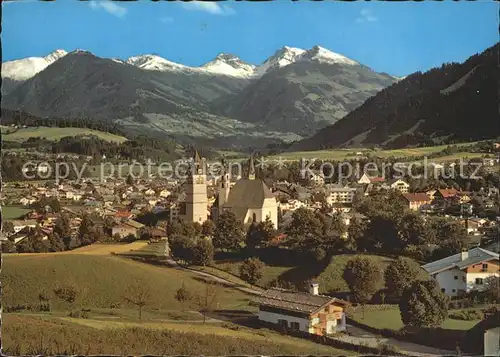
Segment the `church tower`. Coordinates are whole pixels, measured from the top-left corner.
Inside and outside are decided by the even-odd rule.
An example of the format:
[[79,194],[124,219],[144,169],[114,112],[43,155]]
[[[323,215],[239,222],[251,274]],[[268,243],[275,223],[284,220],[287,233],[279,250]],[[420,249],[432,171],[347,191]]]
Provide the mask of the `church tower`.
[[248,178],[250,180],[255,180],[255,168],[254,163],[253,156],[252,154],[249,160]]
[[218,197],[218,203],[219,209],[227,202],[230,190],[230,173],[225,161],[223,159],[222,164],[222,169],[221,176],[219,184]]
[[190,173],[187,179],[186,194],[186,220],[188,221],[197,222],[201,224],[207,220],[208,216],[207,212],[208,206],[207,186],[206,179],[206,169],[205,164],[199,155],[197,151],[195,151]]

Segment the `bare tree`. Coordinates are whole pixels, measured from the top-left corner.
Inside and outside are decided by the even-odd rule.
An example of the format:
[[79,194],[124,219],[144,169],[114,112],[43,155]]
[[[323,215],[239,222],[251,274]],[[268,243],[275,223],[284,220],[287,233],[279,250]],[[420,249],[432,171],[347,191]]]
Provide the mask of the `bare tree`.
[[212,308],[216,300],[217,296],[217,292],[216,283],[210,281],[206,281],[204,291],[197,296],[197,303],[200,309],[200,311],[203,315],[203,323],[207,322],[206,321],[206,315]]
[[151,292],[149,286],[136,281],[131,285],[127,289],[125,293],[124,298],[128,303],[135,305],[138,309],[139,316],[139,320],[142,320],[142,312],[143,308],[147,305],[150,300],[151,296]]

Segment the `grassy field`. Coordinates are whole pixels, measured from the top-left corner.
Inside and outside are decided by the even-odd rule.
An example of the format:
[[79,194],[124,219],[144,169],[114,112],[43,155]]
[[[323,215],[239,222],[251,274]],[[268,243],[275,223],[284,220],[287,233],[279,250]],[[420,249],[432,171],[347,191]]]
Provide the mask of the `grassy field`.
[[[3,306],[24,305],[38,305],[38,292],[45,291],[49,296],[54,310],[68,311],[80,305],[90,308],[110,308],[116,305],[131,309],[134,307],[126,304],[124,298],[127,290],[135,282],[142,283],[151,294],[144,311],[178,311],[195,307],[193,302],[185,306],[174,298],[175,291],[183,285],[195,295],[203,295],[206,289],[205,281],[190,273],[174,269],[144,264],[116,256],[106,255],[104,251],[96,251],[84,251],[69,253],[39,254],[4,254],[3,258],[2,281],[5,293]],[[246,309],[251,297],[236,290],[217,285],[214,306],[223,309]],[[72,306],[59,300],[54,296],[53,289],[57,284],[64,285],[68,284],[76,285],[81,292],[77,302]],[[118,251],[116,246],[104,247],[102,249],[110,251]]]
[[[389,150],[376,150],[361,148],[323,150],[313,151],[287,152],[268,157],[269,160],[275,160],[279,158],[289,161],[296,161],[302,158],[306,159],[333,160],[337,160],[337,161],[355,158],[357,153],[363,153],[359,156],[365,156],[369,155],[382,158],[395,157],[407,157],[429,155],[439,152],[445,149],[449,145],[440,145],[436,146],[413,148]],[[474,157],[472,153],[457,153],[451,157],[460,157],[467,156],[470,158]],[[457,144],[457,146],[465,146],[474,144],[474,142]],[[442,161],[441,157],[436,159]]]
[[[261,279],[256,284],[261,287],[267,288],[271,282],[278,278],[284,273],[288,271],[294,267],[273,266],[271,265],[265,265],[263,269],[263,275]],[[243,263],[243,261],[216,261],[214,266],[218,269],[213,269],[222,277],[232,279],[230,278],[235,276],[238,277],[240,276],[240,267]],[[225,274],[221,272],[221,270],[229,273],[230,274]]]
[[[8,133],[3,135],[3,140],[8,141],[23,142],[32,137],[43,138],[53,141],[57,141],[66,136],[84,136],[82,137],[93,135],[107,141],[112,141],[120,143],[128,140],[124,137],[109,133],[83,128],[68,128],[46,127],[31,127],[29,128],[21,128],[14,132]],[[11,131],[11,128],[7,129]]]
[[[224,314],[240,314],[253,321],[249,304],[252,297],[235,289],[220,285],[212,285],[215,290],[213,310],[204,324],[198,301],[203,301],[207,285],[206,280],[195,274],[181,270],[137,262],[111,253],[133,253],[139,255],[161,254],[162,243],[148,245],[142,241],[129,244],[95,244],[69,252],[45,254],[3,254],[2,284],[4,315],[2,336],[3,350],[13,355],[30,354],[155,354],[194,355],[198,354],[225,355],[240,354],[339,355],[347,355],[351,353],[276,333],[259,327],[254,322],[249,325],[222,321]],[[125,298],[130,294],[127,290],[133,282],[139,282],[150,293],[140,321],[136,307],[127,303]],[[58,300],[53,291],[57,285],[76,285],[78,293],[74,304]],[[39,312],[35,310],[23,310],[19,312],[9,312],[12,307],[20,305],[37,306],[41,291],[50,299],[51,312]],[[174,294],[182,286],[186,287],[195,297],[191,302],[181,303],[175,299]],[[82,308],[87,308],[88,318],[69,318],[68,313]]]
[[[374,310],[366,309],[363,317],[362,308],[359,308],[353,315],[354,320],[373,327],[381,329],[386,329],[399,330],[404,326],[401,319],[399,308],[395,307],[387,310]],[[481,320],[466,321],[447,318],[443,323],[441,327],[447,329],[464,330],[468,330],[478,323]]]
[[[329,264],[319,276],[316,280],[318,280],[320,292],[326,293],[335,292],[348,292],[349,289],[343,277],[343,272],[347,263],[351,258],[359,256],[366,257],[373,260],[384,270],[388,264],[390,264],[394,259],[388,257],[373,255],[334,255]],[[425,278],[425,274],[422,270],[422,278]]]
[[18,206],[2,206],[2,215],[3,219],[16,219],[29,212],[30,212],[30,209],[28,209]]
[[157,324],[106,322],[89,319],[59,319],[51,317],[38,317],[4,314],[2,337],[3,351],[12,355],[33,355],[37,354],[48,355],[91,355],[202,355],[276,355],[280,354],[297,355],[348,355],[353,353],[339,350],[300,339],[280,335],[267,330],[251,329],[229,324],[217,326],[206,324]]

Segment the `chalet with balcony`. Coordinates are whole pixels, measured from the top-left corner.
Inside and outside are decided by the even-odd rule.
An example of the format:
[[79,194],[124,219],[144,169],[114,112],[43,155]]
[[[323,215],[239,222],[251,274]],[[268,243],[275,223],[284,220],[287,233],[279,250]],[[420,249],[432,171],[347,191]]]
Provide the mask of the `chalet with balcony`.
[[348,302],[335,298],[318,294],[319,285],[312,282],[309,293],[301,292],[295,292],[276,288],[272,288],[263,293],[255,302],[259,308],[259,312],[258,316],[260,321],[280,326],[287,330],[293,330],[305,332],[318,335],[331,335],[346,329],[346,324],[345,309],[349,304]]
[[437,281],[443,293],[449,296],[457,296],[469,291],[474,290],[480,291],[485,287],[484,283],[487,278],[493,276],[499,276],[499,254],[480,248],[474,248],[424,265],[421,267]]

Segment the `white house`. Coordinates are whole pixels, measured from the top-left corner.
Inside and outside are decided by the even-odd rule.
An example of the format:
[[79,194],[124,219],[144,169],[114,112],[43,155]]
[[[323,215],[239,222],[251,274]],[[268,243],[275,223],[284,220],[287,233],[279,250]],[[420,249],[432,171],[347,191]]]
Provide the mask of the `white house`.
[[499,254],[480,248],[475,248],[468,251],[466,251],[423,265],[422,268],[430,274],[438,283],[442,291],[449,296],[455,296],[473,290],[481,290],[484,286],[485,279],[491,276],[499,276]]
[[328,193],[326,197],[326,202],[330,205],[337,203],[342,203],[344,204],[348,203],[352,203],[355,196],[357,189],[355,188],[344,187],[340,188],[331,188]]
[[172,193],[166,189],[164,189],[159,192],[159,196],[163,198],[166,198]]
[[12,221],[11,221],[13,225],[14,233],[17,233],[27,227],[31,228],[35,228],[37,224],[37,221],[33,220],[14,220]]
[[484,335],[484,356],[500,356],[500,327],[495,327],[485,330]]
[[312,282],[309,293],[301,292],[295,292],[283,289],[273,288],[266,291],[260,296],[255,301],[259,307],[259,311],[258,316],[260,321],[281,326],[289,330],[296,330],[313,334],[322,335],[330,335],[340,331],[344,331],[346,327],[345,308],[349,303],[345,301],[327,296],[319,295],[319,285]]

